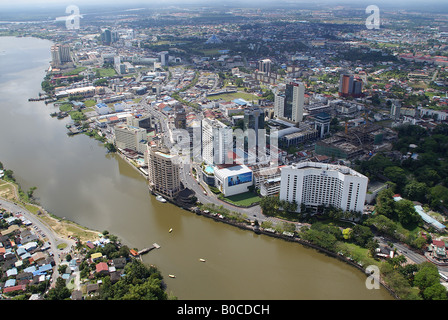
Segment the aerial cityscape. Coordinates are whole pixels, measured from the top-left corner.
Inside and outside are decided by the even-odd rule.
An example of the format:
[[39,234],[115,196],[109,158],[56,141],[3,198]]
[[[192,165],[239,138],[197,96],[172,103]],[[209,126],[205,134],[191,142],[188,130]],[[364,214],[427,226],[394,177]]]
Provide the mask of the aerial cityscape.
[[[442,1],[396,3],[275,1],[212,2],[198,1],[143,1],[127,2],[50,1],[39,3],[28,1],[0,5],[0,257],[0,300],[333,300],[447,300],[448,280],[447,240],[448,193],[448,4]],[[213,309],[176,304],[175,315],[267,315],[273,311],[264,303]]]

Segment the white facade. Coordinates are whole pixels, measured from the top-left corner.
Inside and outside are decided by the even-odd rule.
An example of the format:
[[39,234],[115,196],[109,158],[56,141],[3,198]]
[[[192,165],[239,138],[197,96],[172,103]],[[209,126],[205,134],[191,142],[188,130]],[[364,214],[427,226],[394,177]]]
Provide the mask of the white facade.
[[216,120],[206,118],[201,121],[202,129],[202,157],[205,162],[210,165],[221,164],[225,164],[226,162],[227,152],[233,150],[232,144],[233,140],[233,133],[232,129],[221,122]]
[[291,121],[295,123],[301,122],[303,121],[304,103],[305,99],[304,96],[305,88],[303,83],[291,83],[287,85],[284,94],[276,94],[274,101],[274,116],[283,119]]
[[331,205],[346,211],[354,211],[363,212],[367,189],[368,182],[368,178],[345,166],[333,165],[311,162],[303,162],[282,168],[280,194],[280,199],[291,202],[295,201],[298,205],[298,211],[302,203],[310,207],[316,207],[322,205]]
[[251,169],[244,165],[238,165],[232,167],[219,169],[215,167],[214,171],[215,179],[215,185],[226,197],[247,192],[249,186],[253,185],[253,175]]
[[146,130],[142,128],[138,128],[130,126],[122,125],[124,126],[119,126],[115,128],[115,143],[117,148],[124,149],[130,149],[142,153],[146,152],[146,143],[140,143],[147,139],[147,135]]

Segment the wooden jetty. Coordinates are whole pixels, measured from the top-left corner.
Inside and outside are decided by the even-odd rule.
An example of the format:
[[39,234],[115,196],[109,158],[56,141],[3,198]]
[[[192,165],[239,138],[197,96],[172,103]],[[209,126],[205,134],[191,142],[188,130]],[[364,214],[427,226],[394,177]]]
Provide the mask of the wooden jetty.
[[154,243],[151,247],[145,248],[137,252],[138,255],[141,255],[146,253],[154,249],[156,249],[161,248],[159,247],[161,246],[156,243]]

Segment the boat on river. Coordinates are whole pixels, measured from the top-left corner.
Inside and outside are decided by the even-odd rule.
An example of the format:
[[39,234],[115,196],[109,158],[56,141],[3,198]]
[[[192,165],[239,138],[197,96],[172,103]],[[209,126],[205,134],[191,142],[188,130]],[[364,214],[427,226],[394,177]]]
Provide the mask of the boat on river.
[[162,197],[163,196],[158,195],[157,197],[156,195],[156,200],[161,201],[159,202],[165,203],[167,200]]

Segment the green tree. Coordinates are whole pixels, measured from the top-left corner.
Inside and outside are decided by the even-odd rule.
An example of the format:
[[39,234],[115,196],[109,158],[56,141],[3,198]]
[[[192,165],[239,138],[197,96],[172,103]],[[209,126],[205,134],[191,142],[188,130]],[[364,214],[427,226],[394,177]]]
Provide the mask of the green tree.
[[68,299],[71,295],[71,294],[70,290],[66,287],[65,282],[65,280],[60,277],[56,280],[56,284],[55,287],[49,290],[47,295],[46,298],[48,300],[63,300]]
[[426,289],[431,287],[436,284],[440,283],[440,278],[438,270],[436,266],[429,262],[425,262],[420,265],[419,271],[415,274],[414,279],[414,285],[418,287],[421,293],[423,293]]
[[409,199],[421,202],[426,202],[426,195],[428,191],[428,188],[426,184],[422,182],[418,182],[418,181],[414,179],[407,183],[403,191],[404,196]]
[[403,199],[395,203],[395,212],[399,221],[404,225],[409,225],[414,223],[418,223],[421,219],[420,215],[415,211],[414,204],[409,200]]

